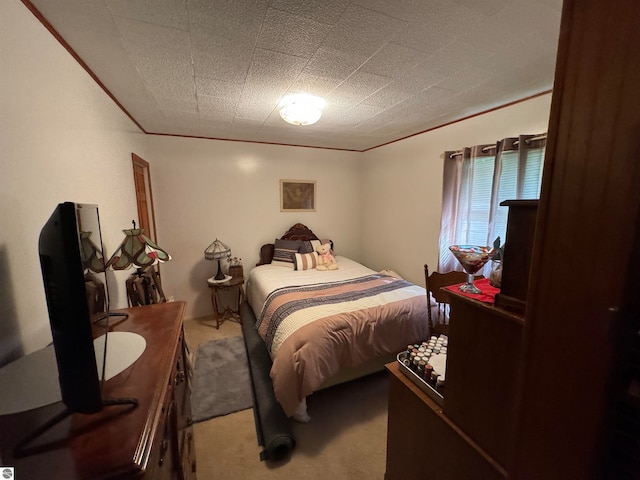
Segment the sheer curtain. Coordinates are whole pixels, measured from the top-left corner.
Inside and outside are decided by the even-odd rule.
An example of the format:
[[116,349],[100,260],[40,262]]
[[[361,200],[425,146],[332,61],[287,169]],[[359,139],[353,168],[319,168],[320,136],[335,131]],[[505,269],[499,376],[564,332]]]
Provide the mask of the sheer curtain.
[[[456,151],[449,151],[444,153],[443,199],[439,248],[438,272],[445,272],[463,269],[449,251],[448,246],[456,244],[491,245],[499,235],[503,244],[505,240],[508,208],[499,205],[503,200],[522,199],[535,199],[539,198],[546,141],[546,133],[537,135],[522,135],[501,140],[494,144],[479,145]],[[487,276],[490,266],[486,265],[483,275]]]

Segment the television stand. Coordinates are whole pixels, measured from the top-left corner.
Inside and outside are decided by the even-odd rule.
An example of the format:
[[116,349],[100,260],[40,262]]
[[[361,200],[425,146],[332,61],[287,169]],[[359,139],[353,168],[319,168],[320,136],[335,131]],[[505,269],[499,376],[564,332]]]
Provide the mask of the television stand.
[[[31,449],[26,448],[28,444],[74,413],[71,409],[65,407],[65,409],[34,430],[15,445],[13,452],[14,458],[21,458],[31,454],[45,450],[47,447],[34,447]],[[116,398],[114,399],[104,399],[102,404],[104,406],[131,405],[135,407],[138,405],[138,400],[134,398]]]

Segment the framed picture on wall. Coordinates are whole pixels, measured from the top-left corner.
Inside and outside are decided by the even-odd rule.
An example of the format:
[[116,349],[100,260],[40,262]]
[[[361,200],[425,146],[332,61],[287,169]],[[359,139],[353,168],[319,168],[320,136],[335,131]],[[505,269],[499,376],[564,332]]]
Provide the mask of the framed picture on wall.
[[316,181],[300,180],[280,180],[280,210],[283,212],[315,212],[316,208]]

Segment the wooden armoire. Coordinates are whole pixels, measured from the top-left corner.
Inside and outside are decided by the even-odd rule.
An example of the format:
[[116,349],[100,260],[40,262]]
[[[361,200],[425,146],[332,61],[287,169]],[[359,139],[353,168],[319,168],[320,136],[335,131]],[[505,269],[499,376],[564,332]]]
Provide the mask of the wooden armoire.
[[[640,379],[638,354],[633,358],[633,349],[638,349],[640,284],[638,252],[640,244],[640,6],[636,0],[564,0],[541,197],[539,204],[525,320],[519,392],[517,402],[515,449],[508,472],[512,479],[615,479],[640,478],[640,452],[638,445],[640,399],[633,378]],[[635,443],[619,440],[635,436]],[[617,416],[624,409],[628,410],[626,418]]]

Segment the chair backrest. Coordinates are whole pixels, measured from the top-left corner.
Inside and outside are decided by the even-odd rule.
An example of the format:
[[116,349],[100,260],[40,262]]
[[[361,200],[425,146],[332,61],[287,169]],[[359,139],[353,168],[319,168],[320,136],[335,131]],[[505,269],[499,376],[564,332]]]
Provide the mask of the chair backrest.
[[466,282],[467,278],[467,274],[463,272],[453,271],[445,273],[433,272],[429,274],[428,266],[425,264],[425,273],[426,289],[438,303],[449,303],[449,294],[440,288]]
[[[467,275],[465,272],[455,271],[444,273],[435,272],[429,273],[428,265],[424,265],[429,324],[434,333],[448,333],[447,323],[448,311],[444,306],[450,304],[449,295],[442,287],[463,283],[467,281]],[[436,300],[438,307],[436,311],[438,318],[438,324],[434,323],[432,316],[432,307],[431,300]]]

